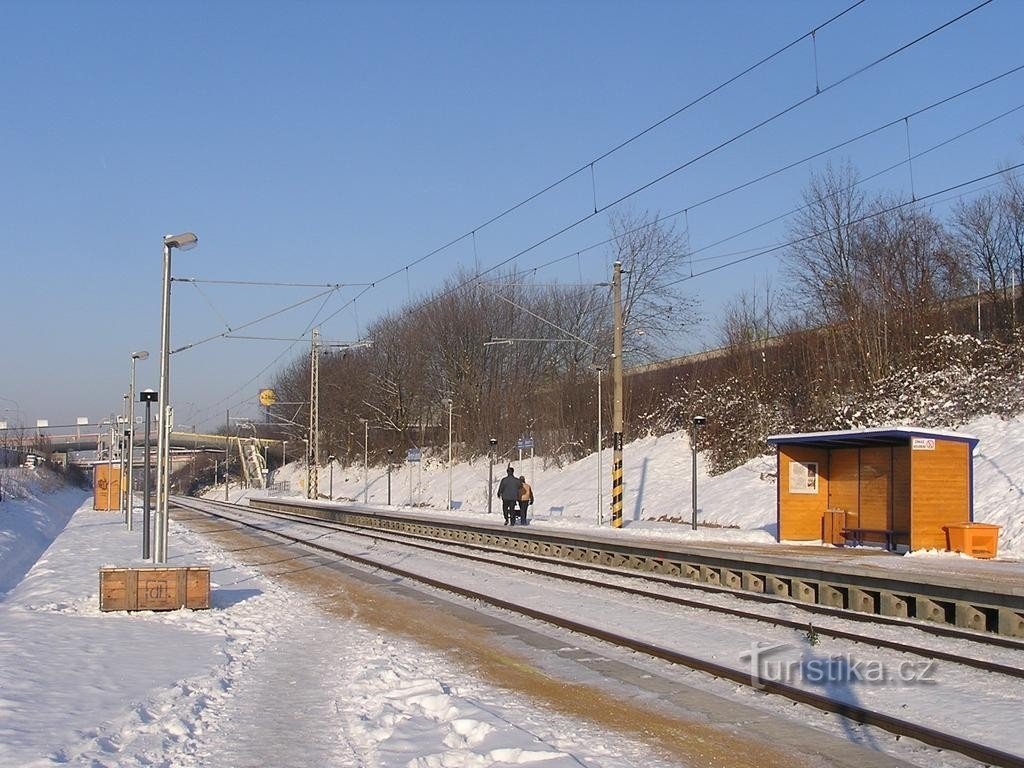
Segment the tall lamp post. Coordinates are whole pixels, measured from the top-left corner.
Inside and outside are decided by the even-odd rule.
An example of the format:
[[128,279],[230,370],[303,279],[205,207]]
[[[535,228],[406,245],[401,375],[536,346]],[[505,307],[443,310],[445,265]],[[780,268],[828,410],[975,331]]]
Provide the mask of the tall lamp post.
[[[135,419],[134,412],[136,361],[141,360],[147,360],[150,352],[143,350],[131,353],[129,400],[129,421],[128,430],[129,434],[128,447],[128,530],[133,531],[134,481],[134,455],[135,433]],[[148,430],[148,415],[147,417],[147,432]]]
[[361,419],[364,425],[364,504],[368,504],[368,490],[369,486],[368,471],[368,445],[369,423],[369,419]]
[[387,451],[388,462],[387,473],[387,503],[390,507],[392,498],[391,491],[392,458],[393,450],[389,448]]
[[696,531],[697,527],[697,438],[698,430],[706,425],[706,417],[698,415],[693,417],[692,423],[693,425],[691,441],[692,465],[692,530]]
[[142,559],[149,559],[151,555],[150,548],[151,537],[150,533],[151,523],[151,437],[150,433],[151,421],[151,404],[158,401],[158,392],[147,388],[140,393],[139,399],[145,406],[144,451],[145,458],[144,467],[143,533]]
[[166,563],[168,555],[168,504],[170,468],[169,463],[170,416],[169,393],[170,296],[171,278],[171,249],[188,250],[198,245],[198,237],[193,233],[187,232],[176,235],[166,235],[163,240],[163,283],[161,323],[159,397],[157,449],[157,517],[155,562]]
[[489,477],[487,494],[488,504],[488,514],[492,514],[493,510],[493,475],[495,452],[497,442],[496,438],[491,437],[489,440],[490,451],[489,449]]
[[452,473],[453,469],[452,462],[453,457],[452,450],[452,445],[453,429],[452,431],[453,420],[452,416],[453,412],[453,402],[452,398],[447,398],[442,400],[442,404],[447,406],[448,410],[448,485],[448,493],[447,497],[448,501],[447,508],[450,512],[452,509],[452,502],[453,490]]

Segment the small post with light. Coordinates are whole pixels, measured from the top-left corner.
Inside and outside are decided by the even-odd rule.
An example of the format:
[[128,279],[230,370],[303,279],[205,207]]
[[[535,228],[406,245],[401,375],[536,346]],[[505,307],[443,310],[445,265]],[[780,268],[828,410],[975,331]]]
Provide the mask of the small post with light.
[[329,465],[329,497],[333,502],[333,467],[336,456],[332,454],[327,457]]
[[489,440],[490,451],[489,449],[489,477],[487,494],[488,504],[488,514],[492,514],[493,510],[493,495],[494,491],[493,478],[493,473],[496,447],[498,440],[492,437]]
[[150,535],[151,520],[151,404],[159,401],[159,393],[151,389],[145,389],[140,394],[139,400],[146,405],[144,436],[144,452],[145,456],[144,469],[143,533],[142,559],[149,559],[151,555],[150,549],[151,533]]
[[692,530],[697,531],[697,438],[698,430],[706,425],[706,417],[698,415],[693,417],[692,423],[693,427],[691,435],[692,471]]
[[392,501],[391,486],[392,462],[393,449],[389,448],[386,452],[387,454],[387,503],[389,507]]

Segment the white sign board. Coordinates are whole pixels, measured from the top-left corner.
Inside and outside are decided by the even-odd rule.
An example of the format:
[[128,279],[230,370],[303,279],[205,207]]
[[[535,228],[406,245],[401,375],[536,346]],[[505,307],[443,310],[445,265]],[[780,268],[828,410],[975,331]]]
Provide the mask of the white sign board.
[[76,425],[81,426],[85,426],[89,424],[89,420],[88,417],[76,417]]
[[48,420],[42,419],[38,419],[36,422],[36,428],[42,428],[49,427]]
[[818,462],[800,462],[792,461],[789,466],[789,493],[794,494],[818,494]]
[[0,430],[7,430],[8,428],[8,422],[6,421],[0,421]]
[[935,438],[916,437],[912,437],[912,450],[926,450],[935,451]]

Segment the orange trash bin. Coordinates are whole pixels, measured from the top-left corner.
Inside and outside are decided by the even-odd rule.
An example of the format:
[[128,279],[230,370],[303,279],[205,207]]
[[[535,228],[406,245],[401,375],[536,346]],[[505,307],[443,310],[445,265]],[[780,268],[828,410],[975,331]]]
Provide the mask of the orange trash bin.
[[949,550],[969,555],[976,558],[990,559],[996,557],[999,533],[1001,526],[992,524],[978,523],[964,523],[945,526]]

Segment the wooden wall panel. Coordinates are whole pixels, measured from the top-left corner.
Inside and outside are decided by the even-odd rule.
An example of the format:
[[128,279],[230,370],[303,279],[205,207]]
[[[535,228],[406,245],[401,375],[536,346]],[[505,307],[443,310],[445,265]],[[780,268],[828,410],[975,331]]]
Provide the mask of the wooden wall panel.
[[[892,493],[891,482],[892,447],[865,447],[860,450],[860,506],[859,527],[873,529],[889,529]],[[885,542],[884,536],[865,536],[865,540]]]
[[910,530],[911,478],[910,451],[909,446],[903,445],[892,448],[892,517],[893,541],[894,545],[910,545]]
[[847,449],[834,449],[830,451],[828,475],[828,507],[834,509],[844,509],[847,513],[847,525],[856,526],[859,512],[859,451],[856,447]]
[[[828,450],[796,445],[779,446],[779,540],[792,540],[797,541],[820,540],[822,535],[822,522],[828,499]],[[791,493],[790,488],[790,470],[792,462],[813,462],[818,464],[817,493]]]
[[947,544],[944,525],[968,522],[970,511],[970,445],[966,442],[943,440],[937,438],[934,442],[934,450],[911,450],[911,530],[910,545],[912,549],[945,549]]

